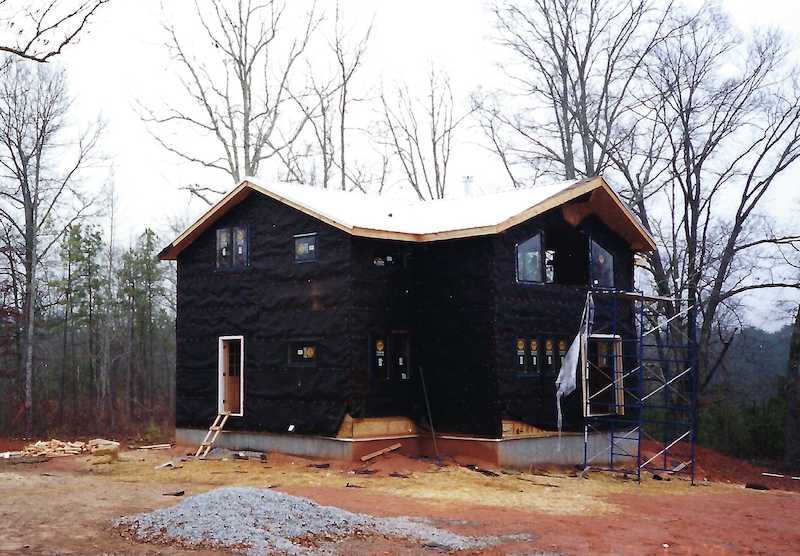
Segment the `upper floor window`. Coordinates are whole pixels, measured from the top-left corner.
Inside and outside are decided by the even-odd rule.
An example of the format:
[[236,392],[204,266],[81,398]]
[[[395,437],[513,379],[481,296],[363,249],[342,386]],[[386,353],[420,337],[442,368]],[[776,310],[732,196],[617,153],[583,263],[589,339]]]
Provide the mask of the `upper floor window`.
[[247,228],[242,226],[227,228],[221,228],[217,230],[216,245],[217,254],[216,261],[216,265],[218,269],[237,268],[242,268],[249,265],[249,252]]
[[596,242],[592,240],[591,245],[591,274],[592,286],[597,287],[614,288],[614,259],[611,253]]
[[517,281],[522,282],[544,283],[542,282],[552,283],[555,279],[555,250],[544,250],[543,233],[538,233],[527,240],[517,245]]
[[294,236],[294,258],[295,262],[309,262],[318,260],[317,259],[316,236],[315,232],[310,234],[305,234]]

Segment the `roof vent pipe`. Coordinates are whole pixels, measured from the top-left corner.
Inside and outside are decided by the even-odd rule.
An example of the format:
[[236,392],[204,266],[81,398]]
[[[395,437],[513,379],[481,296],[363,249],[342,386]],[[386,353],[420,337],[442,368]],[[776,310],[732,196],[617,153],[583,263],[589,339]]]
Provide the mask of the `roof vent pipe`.
[[463,187],[463,192],[465,197],[471,197],[473,194],[473,176],[469,175],[465,175],[462,177]]

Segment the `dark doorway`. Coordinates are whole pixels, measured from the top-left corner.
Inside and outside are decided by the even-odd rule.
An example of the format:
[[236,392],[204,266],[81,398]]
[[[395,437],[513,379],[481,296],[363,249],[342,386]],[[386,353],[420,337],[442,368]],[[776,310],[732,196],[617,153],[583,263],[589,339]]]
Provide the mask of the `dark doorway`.
[[384,335],[377,335],[372,339],[371,368],[371,392],[370,399],[380,405],[380,412],[386,415],[403,415],[408,412],[410,400],[410,385],[412,381],[412,359],[410,333],[405,330],[397,330]]

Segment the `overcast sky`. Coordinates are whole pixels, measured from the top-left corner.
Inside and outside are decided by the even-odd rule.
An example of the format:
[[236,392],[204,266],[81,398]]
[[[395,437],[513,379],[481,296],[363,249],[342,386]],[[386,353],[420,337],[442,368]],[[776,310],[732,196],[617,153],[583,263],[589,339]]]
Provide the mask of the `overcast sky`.
[[[114,0],[99,12],[88,33],[59,59],[65,68],[80,120],[90,120],[100,115],[106,123],[104,150],[112,163],[120,226],[118,239],[125,242],[147,225],[163,230],[170,219],[195,217],[207,207],[177,188],[192,180],[229,186],[225,174],[198,170],[165,153],[149,134],[137,114],[137,102],[150,106],[182,98],[173,64],[164,45],[165,34],[160,25],[167,18],[178,23],[191,21],[193,3],[188,0],[162,0],[136,0]],[[504,54],[492,42],[493,22],[484,0],[341,0],[348,28],[363,29],[375,19],[366,62],[356,86],[365,91],[376,83],[419,82],[432,62],[449,74],[457,102],[465,108],[469,94],[481,87],[496,88],[504,82],[496,66]],[[721,3],[745,32],[757,25],[780,26],[798,43],[800,27],[796,0],[728,0]],[[475,183],[486,189],[507,187],[506,178],[492,156],[477,144],[478,134],[466,130],[453,155],[450,188],[458,186],[463,175],[475,175]],[[794,171],[767,207],[777,219],[787,221],[800,206],[796,178],[800,178],[800,171]],[[758,302],[753,311],[754,321],[768,322],[774,303]],[[319,7],[332,13],[334,1],[319,0]],[[302,11],[305,0],[290,0],[291,9]],[[193,38],[200,42],[203,37],[198,32]]]

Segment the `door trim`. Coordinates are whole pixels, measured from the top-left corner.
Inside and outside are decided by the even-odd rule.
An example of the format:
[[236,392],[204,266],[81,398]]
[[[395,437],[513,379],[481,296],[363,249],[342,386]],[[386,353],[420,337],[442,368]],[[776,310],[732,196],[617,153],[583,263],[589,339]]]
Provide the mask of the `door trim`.
[[[590,334],[584,338],[584,348],[582,372],[583,417],[591,417],[617,415],[624,415],[625,411],[624,386],[625,375],[623,357],[623,341],[622,336],[615,334]],[[591,393],[589,385],[589,357],[588,343],[592,340],[607,340],[612,342],[612,352],[610,356],[613,362],[612,367],[613,378],[609,384],[602,389],[611,389],[611,394],[614,405],[613,412],[609,406],[609,411],[596,413],[591,412],[591,398],[600,392]]]
[[237,413],[231,413],[231,416],[243,416],[244,410],[244,335],[233,335],[229,336],[220,336],[218,339],[218,413],[224,412],[224,405],[223,401],[224,397],[225,383],[223,373],[225,362],[223,358],[223,342],[229,340],[239,340],[240,344],[240,363],[239,386],[240,391],[239,402],[239,407],[240,411]]

